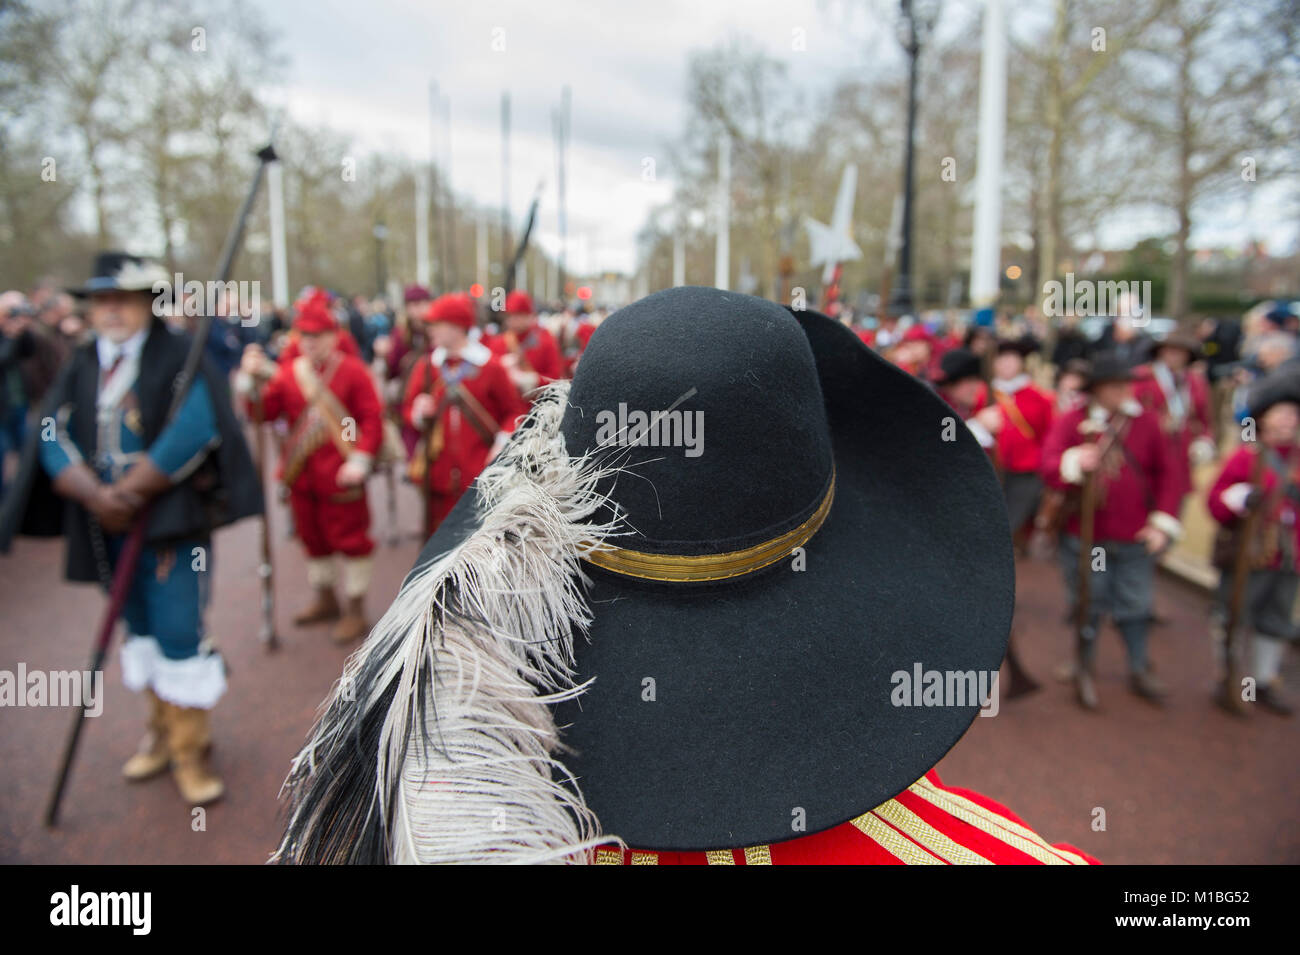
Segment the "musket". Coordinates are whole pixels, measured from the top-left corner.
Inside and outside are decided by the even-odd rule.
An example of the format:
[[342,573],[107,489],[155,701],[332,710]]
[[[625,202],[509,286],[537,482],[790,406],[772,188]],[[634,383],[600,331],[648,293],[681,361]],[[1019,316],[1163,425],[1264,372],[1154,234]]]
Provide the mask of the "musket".
[[1084,475],[1080,497],[1079,524],[1079,552],[1077,561],[1076,596],[1074,618],[1078,667],[1083,669],[1083,650],[1087,642],[1086,631],[1088,626],[1091,597],[1091,566],[1095,532],[1095,517],[1099,494],[1098,480],[1101,468],[1107,454],[1119,436],[1119,422],[1123,420],[1116,415],[1098,443],[1098,466]]
[[[1240,694],[1242,671],[1243,642],[1241,635],[1248,581],[1251,568],[1254,543],[1263,506],[1263,501],[1257,501],[1256,505],[1249,508],[1241,520],[1234,557],[1232,587],[1225,626],[1225,690],[1224,699],[1230,708],[1238,714],[1244,715],[1246,708]],[[1250,478],[1251,496],[1256,497],[1261,493],[1265,462],[1264,447],[1256,450]],[[1279,476],[1279,485],[1286,479],[1284,474]]]
[[[260,563],[258,569],[262,594],[262,626],[260,638],[266,652],[278,649],[279,643],[275,628],[274,601],[274,576],[270,522],[270,507],[265,507],[259,519],[260,549]],[[265,472],[266,450],[262,396],[260,387],[255,386],[252,396],[252,415],[254,430],[254,456],[259,486],[265,488]]]
[[[101,671],[108,653],[114,628],[122,612],[144,542],[144,536],[152,509],[147,502],[137,516],[121,551],[108,588],[109,600],[97,631],[89,668],[92,674]],[[217,272],[220,283],[228,281],[247,221],[268,165],[278,159],[273,146],[274,128],[269,142],[256,154],[259,162],[253,181],[225,241]],[[206,309],[199,321],[182,369],[175,381],[172,398],[163,424],[170,422],[184,403],[199,369],[214,316]],[[63,794],[81,734],[86,704],[84,697],[76,713],[64,750],[60,767],[45,815],[46,827],[55,827]],[[92,523],[92,537],[96,536],[98,526]]]

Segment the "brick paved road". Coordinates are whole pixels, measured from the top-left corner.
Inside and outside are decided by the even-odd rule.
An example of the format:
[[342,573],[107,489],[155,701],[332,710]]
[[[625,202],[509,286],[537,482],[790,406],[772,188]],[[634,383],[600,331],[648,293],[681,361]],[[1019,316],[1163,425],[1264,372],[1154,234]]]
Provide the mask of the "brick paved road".
[[[1160,584],[1159,605],[1171,622],[1153,633],[1153,658],[1174,692],[1168,708],[1159,711],[1131,696],[1124,687],[1122,649],[1117,635],[1109,631],[1100,658],[1101,713],[1082,714],[1065,686],[1051,682],[1050,670],[1064,655],[1068,631],[1061,622],[1061,585],[1053,565],[1022,564],[1020,621],[1027,664],[1046,684],[1042,693],[1004,706],[996,718],[980,719],[939,768],[944,779],[1002,800],[1051,840],[1072,842],[1110,863],[1300,862],[1300,719],[1283,720],[1261,713],[1242,725],[1210,706],[1204,597],[1165,580]],[[59,709],[0,709],[0,862],[260,863],[266,859],[279,834],[277,791],[322,699],[340,671],[347,652],[332,645],[324,628],[294,630],[288,619],[307,596],[300,551],[283,537],[283,514],[276,514],[276,535],[282,650],[267,656],[257,642],[256,524],[249,522],[223,532],[216,541],[214,606],[209,620],[229,661],[232,687],[214,714],[215,760],[230,794],[206,813],[206,830],[197,832],[169,777],[131,786],[121,781],[117,770],[138,739],[144,703],[122,688],[116,659],[107,668],[105,713],[87,725],[59,831],[46,832],[39,820],[71,714]],[[20,541],[13,555],[0,560],[0,669],[71,669],[83,666],[102,599],[94,590],[60,583],[61,543]],[[409,535],[398,547],[379,547],[371,607],[376,612],[389,602],[419,547]],[[406,528],[418,527],[419,507],[412,490],[401,488],[401,513]],[[385,488],[377,480],[371,487],[378,526],[386,533]],[[1300,669],[1293,654],[1285,669],[1291,686],[1300,691]],[[1107,810],[1106,832],[1089,828],[1095,806]]]

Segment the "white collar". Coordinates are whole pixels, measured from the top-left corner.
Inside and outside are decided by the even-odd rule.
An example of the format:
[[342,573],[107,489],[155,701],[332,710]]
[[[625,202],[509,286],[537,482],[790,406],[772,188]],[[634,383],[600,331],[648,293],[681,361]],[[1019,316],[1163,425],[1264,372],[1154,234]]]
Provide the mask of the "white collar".
[[[491,357],[492,353],[486,346],[477,341],[470,341],[461,349],[459,357],[477,367],[483,366]],[[441,367],[448,357],[446,349],[439,346],[432,354],[431,359],[434,366]]]
[[[1106,410],[1096,403],[1090,403],[1087,410],[1087,417],[1092,421],[1103,424],[1109,420],[1110,414]],[[1124,415],[1131,418],[1135,418],[1142,414],[1143,410],[1142,406],[1134,399],[1126,399],[1118,410]]]
[[104,368],[111,368],[116,358],[134,359],[139,357],[148,334],[148,328],[139,331],[120,344],[115,343],[103,336],[96,336],[96,347],[99,364]]
[[1027,373],[1022,373],[1011,379],[999,379],[995,378],[992,383],[994,390],[1009,394],[1013,394],[1025,387],[1031,382]]

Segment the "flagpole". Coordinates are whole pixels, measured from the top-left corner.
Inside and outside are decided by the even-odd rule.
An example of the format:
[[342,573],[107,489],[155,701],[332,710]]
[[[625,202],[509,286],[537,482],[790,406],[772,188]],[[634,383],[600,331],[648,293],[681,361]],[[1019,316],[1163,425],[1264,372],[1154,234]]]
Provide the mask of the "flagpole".
[[969,299],[974,307],[984,307],[997,301],[1000,286],[1001,218],[1001,192],[1004,156],[1006,96],[1006,31],[1003,0],[986,0],[980,85],[978,157],[970,287]]

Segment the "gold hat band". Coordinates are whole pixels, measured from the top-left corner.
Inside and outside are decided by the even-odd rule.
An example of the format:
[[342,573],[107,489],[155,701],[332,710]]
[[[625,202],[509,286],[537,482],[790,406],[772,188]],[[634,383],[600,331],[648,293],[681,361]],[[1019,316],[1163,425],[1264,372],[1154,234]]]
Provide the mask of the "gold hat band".
[[693,555],[671,555],[643,552],[606,545],[583,556],[589,563],[618,574],[657,581],[688,582],[720,580],[747,574],[776,562],[807,542],[821,527],[830,511],[834,495],[835,476],[833,470],[830,483],[822,500],[811,516],[800,525],[768,541],[740,550],[715,554]]

